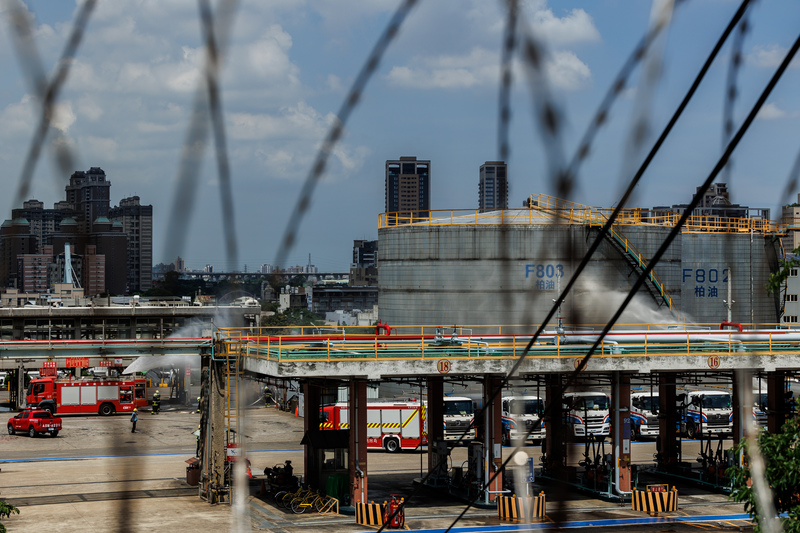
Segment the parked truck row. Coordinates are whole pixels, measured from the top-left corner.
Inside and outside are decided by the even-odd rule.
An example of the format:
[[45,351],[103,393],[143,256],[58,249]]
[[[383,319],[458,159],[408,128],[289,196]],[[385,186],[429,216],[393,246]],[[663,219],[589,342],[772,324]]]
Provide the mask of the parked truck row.
[[[414,402],[371,402],[368,406],[368,448],[392,451],[417,448],[427,443],[427,426],[426,403]],[[677,422],[676,431],[690,438],[696,438],[703,434],[733,434],[733,410],[731,393],[724,390],[691,390],[677,394],[676,411]],[[611,400],[608,394],[598,391],[567,392],[562,399],[562,409],[570,434],[579,439],[592,438],[602,440],[611,434]],[[546,437],[546,424],[543,418],[546,405],[542,397],[526,394],[514,394],[502,396],[502,414],[503,444],[510,445],[519,439],[526,438],[529,444],[540,442]],[[463,437],[469,440],[475,437],[475,400],[465,396],[444,397],[444,439],[450,441]],[[631,393],[631,432],[634,439],[658,437],[660,416],[658,391],[653,391]],[[321,429],[345,429],[349,428],[346,402],[323,407]],[[762,427],[766,427],[765,392],[754,391],[753,418]]]

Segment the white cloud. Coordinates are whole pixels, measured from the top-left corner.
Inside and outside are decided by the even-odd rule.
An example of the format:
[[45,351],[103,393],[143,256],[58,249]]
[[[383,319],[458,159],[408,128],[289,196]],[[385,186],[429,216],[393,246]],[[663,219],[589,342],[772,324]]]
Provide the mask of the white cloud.
[[[469,88],[477,86],[488,87],[496,86],[499,78],[499,58],[497,54],[481,48],[474,48],[469,54],[460,56],[445,56],[417,58],[412,61],[412,66],[394,66],[387,76],[389,82],[399,86],[426,89],[456,89]],[[546,64],[547,75],[553,87],[566,90],[576,90],[584,87],[591,77],[590,69],[574,53],[567,51],[555,51],[549,57]]]
[[591,77],[591,73],[589,67],[578,58],[573,52],[567,51],[556,51],[551,55],[546,64],[546,69],[550,82],[554,88],[569,90],[577,90],[586,86]]
[[54,128],[66,133],[72,125],[76,122],[77,118],[72,108],[72,101],[62,101],[55,104],[53,116],[51,119],[51,126]]
[[773,102],[769,102],[761,108],[756,118],[762,120],[773,120],[783,118],[787,116],[787,112],[779,108],[778,105]]
[[327,83],[328,89],[335,92],[339,92],[344,89],[341,78],[333,74],[329,74],[327,78]]
[[270,139],[321,139],[324,135],[332,116],[324,117],[304,102],[300,102],[296,105],[282,110],[277,115],[248,113],[227,113],[230,135],[231,139],[264,141]]
[[387,76],[389,82],[399,86],[423,88],[428,89],[432,88],[443,89],[467,88],[479,85],[487,85],[497,79],[499,74],[498,55],[481,48],[473,48],[469,54],[460,56],[448,55],[413,59],[413,67],[401,66],[393,67]]
[[117,143],[114,139],[92,136],[88,136],[85,141],[85,149],[95,157],[97,157],[107,161],[115,160],[117,153]]
[[600,35],[591,17],[582,9],[573,9],[565,16],[560,18],[554,15],[552,9],[539,5],[530,16],[534,34],[550,46],[559,46],[583,42],[596,42],[600,40]]
[[8,104],[0,114],[0,122],[3,126],[0,130],[0,135],[8,139],[15,139],[32,133],[34,114],[35,101],[33,97],[25,94],[19,102]]
[[[746,60],[755,66],[767,68],[777,68],[786,56],[788,49],[776,44],[771,45],[758,45],[753,48],[753,52],[746,56]],[[790,64],[790,67],[795,68],[800,67],[800,60],[796,56]]]

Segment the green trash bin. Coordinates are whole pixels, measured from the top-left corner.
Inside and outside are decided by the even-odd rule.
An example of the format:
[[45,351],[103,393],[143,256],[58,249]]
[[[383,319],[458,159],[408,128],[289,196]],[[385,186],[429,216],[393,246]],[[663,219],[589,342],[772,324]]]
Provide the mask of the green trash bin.
[[339,500],[340,504],[344,504],[349,495],[348,486],[349,476],[346,474],[333,474],[329,476],[326,481],[325,490],[326,495],[331,496]]

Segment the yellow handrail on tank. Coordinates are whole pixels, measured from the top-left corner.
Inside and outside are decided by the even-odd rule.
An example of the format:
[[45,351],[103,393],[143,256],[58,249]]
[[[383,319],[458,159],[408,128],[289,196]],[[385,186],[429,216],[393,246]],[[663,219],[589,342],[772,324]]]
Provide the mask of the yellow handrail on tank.
[[[413,225],[424,226],[461,226],[535,224],[577,224],[588,225],[601,224],[610,217],[615,209],[610,207],[593,207],[543,194],[530,195],[527,208],[490,211],[481,211],[477,209],[460,209],[392,212],[379,214],[380,229]],[[694,215],[689,217],[681,231],[688,233],[751,233],[764,235],[785,233],[785,225],[780,226],[770,220],[760,218],[704,216]],[[634,208],[620,210],[614,225],[638,225],[672,227],[679,221],[681,213]],[[537,212],[546,216],[534,216]]]

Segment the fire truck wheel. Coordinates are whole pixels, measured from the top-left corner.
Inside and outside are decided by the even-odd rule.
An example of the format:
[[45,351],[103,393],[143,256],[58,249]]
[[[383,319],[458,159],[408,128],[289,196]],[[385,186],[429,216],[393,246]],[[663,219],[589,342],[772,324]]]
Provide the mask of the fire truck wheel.
[[28,432],[29,437],[34,438],[36,437],[36,432],[33,426],[30,426]]
[[114,410],[113,405],[108,403],[105,403],[100,406],[99,410],[99,414],[103,416],[108,416],[112,414],[113,414]]
[[50,434],[54,438],[58,436],[59,431],[57,430],[53,430],[55,431],[51,431]]
[[394,453],[400,451],[400,445],[399,440],[393,437],[389,437],[384,442],[384,447],[387,452]]
[[10,435],[14,435],[16,433],[12,424],[8,424],[7,428],[9,436]]
[[54,405],[50,404],[47,404],[41,408],[47,411],[52,415],[54,415],[56,410]]

